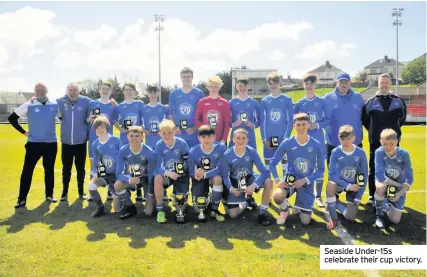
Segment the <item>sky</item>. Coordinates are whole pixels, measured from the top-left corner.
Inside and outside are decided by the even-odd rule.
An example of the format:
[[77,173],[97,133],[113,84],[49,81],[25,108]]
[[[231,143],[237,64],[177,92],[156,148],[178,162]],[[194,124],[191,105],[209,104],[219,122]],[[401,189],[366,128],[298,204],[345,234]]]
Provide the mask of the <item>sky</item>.
[[290,75],[297,78],[328,61],[337,67],[353,75],[369,64],[387,55],[391,58],[396,58],[396,29],[392,24],[392,7],[404,8],[402,20],[403,24],[399,29],[399,61],[410,61],[426,52],[426,2],[123,2],[0,2],[0,91],[32,91],[35,83],[41,81],[46,83],[51,95],[59,96],[63,94],[68,83],[88,79],[107,78],[116,75],[119,81],[148,82],[158,82],[158,34],[155,30],[154,14],[165,14],[161,36],[162,85],[180,84],[179,71],[187,65],[194,70],[194,84],[229,68],[244,65],[251,69],[274,69],[284,76]]

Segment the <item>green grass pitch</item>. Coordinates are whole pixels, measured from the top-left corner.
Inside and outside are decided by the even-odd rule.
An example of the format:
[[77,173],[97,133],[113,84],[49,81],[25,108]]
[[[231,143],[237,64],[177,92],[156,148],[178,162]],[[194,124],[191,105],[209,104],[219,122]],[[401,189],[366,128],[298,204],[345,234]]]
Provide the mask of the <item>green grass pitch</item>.
[[[0,209],[0,276],[212,276],[352,276],[365,276],[363,271],[320,271],[319,266],[319,245],[330,244],[343,244],[337,233],[326,231],[323,211],[318,209],[314,211],[312,224],[305,228],[292,215],[284,227],[275,226],[263,227],[256,225],[256,212],[245,212],[241,218],[220,223],[213,221],[200,225],[192,222],[177,226],[173,221],[173,215],[169,213],[166,225],[158,225],[153,217],[143,216],[143,207],[138,206],[139,213],[137,217],[123,221],[110,214],[98,219],[91,219],[90,214],[94,207],[77,199],[77,191],[74,174],[70,185],[69,204],[59,203],[49,205],[44,202],[44,188],[41,161],[34,172],[33,183],[28,199],[27,209],[14,210],[24,156],[25,137],[16,132],[10,125],[0,125],[1,158],[0,163],[1,204]],[[374,217],[370,208],[363,205],[356,224],[349,224],[341,220],[343,226],[358,244],[426,244],[426,238],[426,130],[425,126],[408,126],[403,129],[402,146],[410,151],[415,175],[415,182],[408,196],[401,224],[384,231],[373,228]],[[62,189],[61,176],[60,147],[58,147],[55,178],[55,196],[59,198]],[[377,276],[425,276],[425,271],[379,271]],[[277,218],[277,212],[272,204],[271,214]],[[368,142],[364,139],[365,150],[368,150]],[[101,196],[106,197],[106,190],[101,190]],[[258,141],[261,146],[259,132],[257,131]],[[112,206],[106,204],[107,210]],[[368,199],[366,194],[363,203]]]

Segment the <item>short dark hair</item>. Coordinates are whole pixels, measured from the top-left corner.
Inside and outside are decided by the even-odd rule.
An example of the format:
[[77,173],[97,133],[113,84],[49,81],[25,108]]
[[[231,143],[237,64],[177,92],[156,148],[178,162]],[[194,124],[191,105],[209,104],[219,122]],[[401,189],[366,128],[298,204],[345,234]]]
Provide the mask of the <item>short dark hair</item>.
[[237,83],[241,83],[246,85],[249,84],[249,80],[248,77],[244,76],[241,77],[237,79]]
[[304,113],[297,113],[299,114],[295,114],[293,118],[293,122],[295,123],[297,121],[305,121],[309,122],[309,118],[308,114]]
[[348,125],[344,125],[339,128],[339,137],[340,139],[344,139],[348,137],[350,137],[354,135],[354,130],[352,126]]
[[148,84],[147,88],[147,92],[151,92],[153,91],[157,92],[160,91],[160,90],[157,84],[153,83],[154,84]]
[[212,126],[208,125],[203,125],[199,127],[198,132],[198,136],[206,136],[215,135],[215,130]]
[[313,73],[308,73],[303,76],[303,81],[306,82],[311,81],[309,82],[316,83],[317,79],[316,75]]
[[194,77],[193,71],[192,69],[188,67],[184,67],[180,72],[180,75],[186,73],[190,73],[192,77],[193,75]]

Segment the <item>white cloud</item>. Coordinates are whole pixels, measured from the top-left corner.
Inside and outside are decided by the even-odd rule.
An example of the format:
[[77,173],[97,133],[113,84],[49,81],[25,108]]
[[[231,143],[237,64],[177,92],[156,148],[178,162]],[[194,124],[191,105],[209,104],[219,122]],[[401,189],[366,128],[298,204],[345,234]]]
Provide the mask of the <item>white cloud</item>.
[[13,64],[12,66],[4,67],[0,67],[0,74],[8,73],[16,71],[23,71],[24,69],[24,67],[22,63],[18,63],[20,64]]
[[[290,70],[289,75],[293,78],[301,79],[303,76],[311,70],[319,66],[320,65],[315,65],[301,69]],[[287,73],[282,75],[285,77],[286,76],[287,78]]]
[[[206,78],[216,72],[230,67],[231,63],[261,48],[264,43],[280,43],[280,40],[298,40],[303,32],[313,27],[309,22],[303,22],[292,24],[286,24],[282,22],[263,24],[258,27],[248,30],[216,29],[206,36],[202,37],[196,27],[183,20],[171,18],[163,22],[164,29],[161,33],[161,50],[163,83],[174,83],[179,82],[179,70],[185,66],[193,67],[195,71],[195,81]],[[158,70],[158,34],[155,30],[156,23],[146,24],[141,18],[133,24],[126,26],[122,32],[117,34],[117,30],[105,25],[96,30],[80,31],[80,42],[89,48],[89,52],[76,52],[67,47],[61,50],[55,61],[56,65],[67,68],[77,68],[81,66],[103,70],[114,68],[117,73],[124,72],[132,72],[144,79],[150,79],[157,80]],[[102,38],[109,39],[118,35],[116,43],[102,44],[93,44]],[[275,53],[277,59],[284,58],[282,53]],[[97,39],[91,39],[93,35],[98,35]],[[194,58],[196,56],[204,58]]]
[[36,44],[47,39],[60,36],[61,32],[61,27],[52,22],[56,18],[56,14],[50,11],[37,9],[29,7],[26,7],[13,12],[4,13],[0,14],[0,24],[1,28],[0,37],[0,42],[7,48],[17,47],[26,50],[30,50],[35,48]]
[[59,41],[54,44],[54,48],[58,48],[65,47],[71,44],[69,43],[71,42],[69,37],[66,37]]
[[324,60],[328,59],[335,58],[345,57],[350,55],[350,51],[357,48],[357,46],[353,44],[345,43],[339,46],[333,41],[329,40],[325,40],[311,45],[304,48],[303,52],[294,56],[301,59],[306,60]]
[[280,51],[274,51],[268,58],[269,60],[276,61],[281,61],[288,56],[282,52]]
[[0,44],[0,66],[4,65],[9,58],[9,54],[6,48],[1,45],[3,44]]
[[108,41],[116,35],[117,35],[117,30],[114,28],[104,24],[102,24],[100,28],[95,29],[91,30],[76,30],[74,34],[74,40],[80,43],[84,46],[91,49],[95,48],[99,48],[103,44]]

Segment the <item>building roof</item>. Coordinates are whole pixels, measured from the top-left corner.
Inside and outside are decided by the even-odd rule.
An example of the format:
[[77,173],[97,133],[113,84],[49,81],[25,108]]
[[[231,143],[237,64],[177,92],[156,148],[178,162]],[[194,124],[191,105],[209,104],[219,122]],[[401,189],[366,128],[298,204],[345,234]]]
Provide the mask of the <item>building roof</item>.
[[309,72],[314,73],[319,73],[327,71],[335,71],[344,72],[344,71],[327,62],[328,63],[323,64],[323,65],[318,67],[314,69],[309,71]]
[[[389,56],[384,56],[384,58],[376,60],[376,61],[372,63],[367,66],[364,67],[367,68],[381,68],[385,66],[395,66],[396,64],[396,60],[392,58],[387,57]],[[400,62],[399,61],[399,65],[401,66],[405,65]]]
[[0,90],[0,104],[9,105],[21,105],[27,101],[27,100],[23,95],[16,92],[1,92]]

